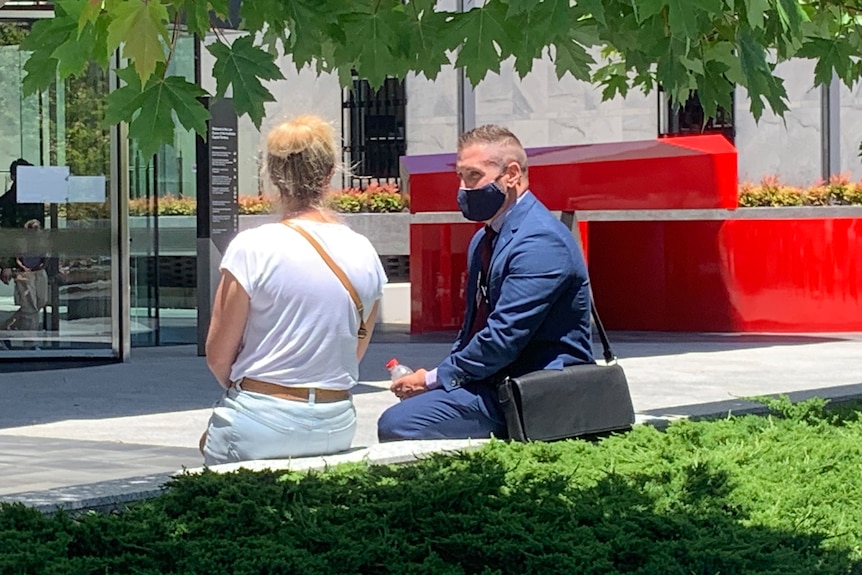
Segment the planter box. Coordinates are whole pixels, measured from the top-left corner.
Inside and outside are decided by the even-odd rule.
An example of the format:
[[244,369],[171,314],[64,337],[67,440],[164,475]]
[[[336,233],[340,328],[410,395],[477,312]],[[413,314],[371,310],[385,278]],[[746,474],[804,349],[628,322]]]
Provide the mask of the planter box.
[[[363,214],[339,214],[345,224],[369,239],[381,256],[409,255],[409,229],[411,213]],[[159,221],[159,240],[160,256],[196,256],[196,228],[197,222],[195,216],[160,216]],[[139,256],[147,255],[152,252],[153,220],[133,215],[129,220],[132,255]],[[278,216],[271,214],[264,215],[240,215],[239,220],[239,232],[265,224],[279,221]],[[106,220],[105,225],[110,225]]]

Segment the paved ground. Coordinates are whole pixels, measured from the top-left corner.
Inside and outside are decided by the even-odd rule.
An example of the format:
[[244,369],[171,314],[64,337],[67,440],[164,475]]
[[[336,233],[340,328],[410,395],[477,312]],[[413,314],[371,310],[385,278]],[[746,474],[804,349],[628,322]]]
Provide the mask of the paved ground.
[[[0,500],[43,503],[92,497],[111,491],[148,493],[181,468],[197,468],[203,463],[196,446],[219,390],[193,346],[134,349],[130,363],[59,364],[45,361],[37,363],[0,363]],[[740,398],[754,395],[788,393],[796,400],[816,395],[837,398],[862,396],[862,334],[725,335],[695,334],[610,333],[628,377],[635,407],[641,418],[710,415],[754,407]],[[375,423],[379,414],[396,400],[389,391],[385,362],[395,356],[405,365],[432,367],[448,352],[451,334],[412,337],[395,326],[378,331],[362,364],[355,399],[361,423],[353,445],[358,449],[376,444]],[[403,453],[427,446],[376,446],[377,458],[397,460]]]

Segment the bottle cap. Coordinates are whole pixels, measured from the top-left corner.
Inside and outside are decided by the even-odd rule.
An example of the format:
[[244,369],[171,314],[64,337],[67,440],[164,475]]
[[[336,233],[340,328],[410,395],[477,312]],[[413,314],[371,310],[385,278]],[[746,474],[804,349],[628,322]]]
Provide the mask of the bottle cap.
[[387,362],[386,366],[385,366],[387,370],[390,370],[395,367],[399,363],[397,359],[393,358]]

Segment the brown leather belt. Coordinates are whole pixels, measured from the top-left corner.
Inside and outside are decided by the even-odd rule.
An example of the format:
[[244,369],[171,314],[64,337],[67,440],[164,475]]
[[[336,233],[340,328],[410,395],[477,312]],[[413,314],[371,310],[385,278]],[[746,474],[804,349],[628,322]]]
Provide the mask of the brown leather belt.
[[247,378],[243,378],[239,383],[240,389],[251,392],[263,394],[288,400],[299,401],[308,401],[311,389],[315,390],[315,402],[326,403],[348,400],[351,396],[348,390],[336,390],[313,388],[289,387],[253,379]]

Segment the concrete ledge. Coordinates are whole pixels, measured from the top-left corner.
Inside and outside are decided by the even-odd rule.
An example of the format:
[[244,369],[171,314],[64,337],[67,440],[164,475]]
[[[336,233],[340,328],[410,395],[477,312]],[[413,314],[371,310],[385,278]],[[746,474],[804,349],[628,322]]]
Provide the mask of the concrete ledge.
[[[369,447],[353,449],[346,452],[324,456],[277,460],[257,460],[211,466],[209,470],[219,473],[228,473],[242,468],[254,471],[269,470],[301,471],[308,470],[323,470],[343,463],[364,462],[370,465],[384,465],[410,463],[431,455],[470,451],[475,451],[488,442],[488,439],[465,439],[463,440],[422,440],[402,441],[371,445]],[[186,470],[189,473],[200,473],[205,467]]]
[[[125,505],[159,496],[165,484],[170,478],[183,473],[201,473],[205,467],[197,467],[170,473],[141,476],[43,491],[24,492],[0,496],[0,502],[19,502],[48,514],[60,509],[73,512],[94,510],[104,512],[120,509]],[[418,440],[386,443],[357,448],[342,453],[325,456],[278,460],[258,460],[212,466],[210,470],[220,473],[228,473],[239,469],[300,471],[309,470],[324,470],[342,463],[363,462],[373,465],[385,465],[410,463],[431,455],[474,451],[489,443],[487,439],[465,440]],[[636,413],[635,425],[647,424],[664,430],[671,422],[682,419],[713,419],[751,414],[762,415],[768,413],[768,408],[759,403],[740,398],[732,400],[654,409]],[[827,388],[803,390],[786,394],[793,403],[816,397],[820,397],[836,404],[862,399],[862,383]],[[764,396],[778,397],[773,393]]]
[[[100,482],[44,491],[24,492],[0,496],[0,502],[23,504],[48,514],[60,509],[71,512],[90,511],[109,512],[119,509],[128,504],[158,497],[163,491],[163,487],[172,477],[185,473],[201,473],[206,467],[179,470],[176,472],[143,476]],[[488,439],[467,440],[425,440],[405,441],[377,444],[332,455],[280,460],[257,460],[211,466],[210,470],[220,473],[228,473],[239,469],[299,471],[310,470],[324,470],[342,463],[365,462],[370,465],[385,465],[410,463],[431,455],[478,450]]]
[[[723,209],[605,210],[575,210],[575,218],[580,221],[674,221],[745,220],[814,219],[862,218],[862,206],[851,205],[849,206],[809,206],[787,207],[755,207],[751,208]],[[468,223],[459,212],[424,212],[413,214],[412,224]],[[558,217],[562,212],[553,211]]]

